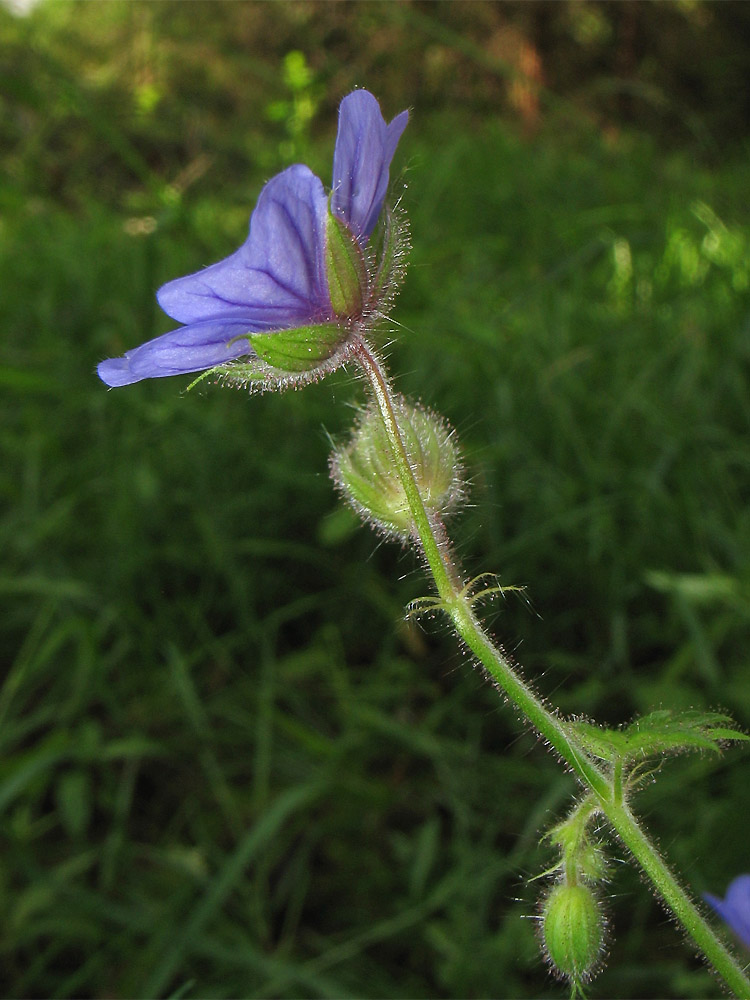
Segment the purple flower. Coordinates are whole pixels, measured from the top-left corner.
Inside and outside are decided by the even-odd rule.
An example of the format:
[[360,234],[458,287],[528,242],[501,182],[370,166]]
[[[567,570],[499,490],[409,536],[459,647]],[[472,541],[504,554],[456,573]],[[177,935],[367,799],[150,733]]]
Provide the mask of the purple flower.
[[[112,388],[146,379],[201,371],[239,359],[255,362],[259,338],[252,344],[248,336],[318,328],[330,331],[332,324],[352,323],[352,309],[342,309],[342,303],[356,306],[364,300],[359,287],[352,287],[365,272],[366,246],[380,215],[387,190],[391,160],[409,117],[405,110],[387,125],[374,96],[360,89],[342,100],[333,163],[333,181],[330,202],[320,180],[304,165],[294,165],[272,179],[263,188],[251,218],[248,238],[233,255],[201,271],[166,283],[156,295],[163,310],[184,326],[147,342],[116,359],[100,362],[98,376]],[[327,333],[327,341],[336,346],[336,338]],[[337,228],[334,218],[345,225]]]
[[746,874],[737,877],[730,884],[723,900],[710,894],[705,894],[704,898],[746,946],[750,947],[750,875]]

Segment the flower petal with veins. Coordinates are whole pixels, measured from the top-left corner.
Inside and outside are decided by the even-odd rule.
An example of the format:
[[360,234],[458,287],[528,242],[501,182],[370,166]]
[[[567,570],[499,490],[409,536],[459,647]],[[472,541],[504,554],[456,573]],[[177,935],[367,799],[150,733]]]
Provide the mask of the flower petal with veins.
[[[359,298],[349,287],[344,306],[333,307],[331,291],[340,275],[329,274],[331,255],[327,255],[329,199],[320,180],[304,165],[293,165],[269,181],[262,190],[250,222],[249,235],[240,248],[225,259],[198,272],[168,282],[156,294],[161,308],[173,319],[185,325],[153,339],[115,359],[104,361],[98,367],[99,378],[113,388],[150,378],[199,372],[243,358],[251,365],[256,355],[245,334],[265,334],[335,323],[342,326],[342,343],[361,317],[356,314],[358,300],[364,306],[369,280],[365,274]],[[404,111],[387,125],[376,100],[368,91],[355,91],[342,101],[334,159],[334,182],[330,208],[345,225],[353,246],[364,247],[380,215],[387,189],[391,161],[409,115]]]

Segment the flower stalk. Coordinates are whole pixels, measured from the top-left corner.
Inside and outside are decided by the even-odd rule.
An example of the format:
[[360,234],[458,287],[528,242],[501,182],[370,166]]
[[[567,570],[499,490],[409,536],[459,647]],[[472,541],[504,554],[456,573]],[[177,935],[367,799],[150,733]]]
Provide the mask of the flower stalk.
[[479,662],[490,679],[563,761],[593,797],[597,809],[606,819],[611,829],[637,861],[663,902],[693,939],[708,962],[738,998],[750,1000],[750,981],[740,965],[717,935],[673,874],[630,809],[624,794],[621,766],[616,762],[611,774],[581,746],[571,725],[549,710],[521,677],[505,653],[488,635],[475,615],[470,591],[452,554],[449,540],[443,524],[426,511],[400,432],[393,393],[383,366],[361,337],[351,352],[368,384],[389,441],[393,464],[409,504],[413,521],[413,534],[431,574],[438,594],[437,605],[448,615],[457,634]]

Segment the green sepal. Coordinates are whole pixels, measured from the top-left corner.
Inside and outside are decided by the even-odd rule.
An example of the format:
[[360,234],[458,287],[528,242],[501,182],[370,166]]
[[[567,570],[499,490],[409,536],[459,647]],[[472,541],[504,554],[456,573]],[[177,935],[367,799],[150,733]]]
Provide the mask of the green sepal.
[[380,239],[380,244],[377,251],[378,269],[375,279],[374,292],[373,297],[377,300],[381,299],[387,292],[395,271],[397,240],[396,242],[394,218],[390,210],[386,208],[383,221],[376,232]]
[[335,323],[324,323],[266,333],[258,333],[246,334],[247,338],[258,357],[272,367],[283,372],[295,373],[308,372],[317,368],[326,361],[341,347],[348,335],[348,331]]
[[363,455],[344,451],[339,457],[338,465],[342,482],[345,486],[348,496],[369,516],[388,530],[405,537],[409,535],[412,519],[407,499],[396,483],[390,478],[385,468],[378,468],[377,456],[370,454]]
[[203,372],[188,385],[186,391],[190,391],[206,379],[223,377],[232,381],[246,384],[263,381],[266,377],[266,373],[250,362],[235,361],[215,366]]
[[567,879],[575,881],[581,879],[590,884],[597,882],[606,877],[608,866],[605,856],[598,842],[592,837],[588,828],[592,820],[598,814],[598,808],[593,794],[577,803],[569,815],[563,820],[555,825],[544,837],[560,849],[560,859],[555,866],[542,874],[547,875],[554,871],[562,871]]
[[733,723],[730,717],[720,713],[691,710],[682,711],[660,710],[651,713],[619,730],[606,729],[587,722],[575,722],[572,727],[582,746],[594,756],[606,761],[636,761],[651,756],[672,752],[703,750],[720,751],[724,742],[731,741],[747,741],[749,736],[732,728]]
[[342,317],[353,317],[361,314],[367,287],[367,271],[362,249],[347,226],[331,212],[329,203],[326,232],[326,269],[330,300],[335,315]]

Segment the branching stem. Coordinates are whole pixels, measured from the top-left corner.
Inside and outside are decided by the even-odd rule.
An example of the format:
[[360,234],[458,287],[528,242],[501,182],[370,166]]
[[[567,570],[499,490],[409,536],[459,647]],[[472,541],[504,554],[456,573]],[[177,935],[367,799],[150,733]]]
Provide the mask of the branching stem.
[[393,392],[382,364],[361,339],[352,352],[370,388],[388,437],[393,462],[409,504],[414,526],[414,539],[421,550],[434,581],[442,607],[450,618],[457,634],[481,665],[493,683],[531,724],[588,791],[593,794],[599,811],[605,816],[612,829],[640,865],[664,903],[690,934],[708,962],[738,998],[750,1000],[750,982],[739,963],[719,938],[669,868],[631,811],[623,794],[621,769],[616,764],[612,773],[582,748],[568,723],[548,708],[522,678],[508,656],[488,635],[474,614],[471,596],[455,560],[444,525],[425,508],[400,432]]

